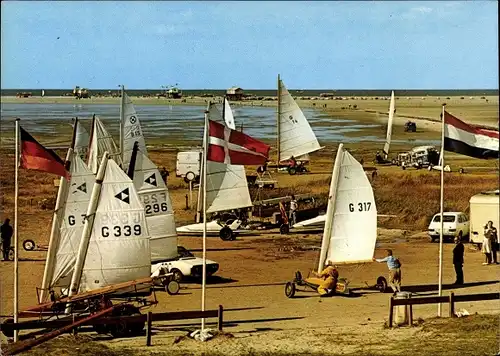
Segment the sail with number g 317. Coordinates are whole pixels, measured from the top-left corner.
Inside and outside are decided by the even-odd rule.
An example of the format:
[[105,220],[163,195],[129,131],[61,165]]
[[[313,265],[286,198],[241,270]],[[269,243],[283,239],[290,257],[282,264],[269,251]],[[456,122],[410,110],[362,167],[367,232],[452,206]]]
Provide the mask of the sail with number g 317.
[[330,260],[336,264],[369,262],[373,258],[377,236],[377,211],[372,187],[360,163],[340,144],[335,161],[330,189],[325,226],[318,269],[322,269],[326,261]]
[[113,160],[109,159],[105,152],[100,166],[93,189],[83,233],[80,243],[75,269],[71,283],[70,295],[128,281],[149,277],[151,267],[150,237],[148,232],[144,210],[132,181]]
[[120,166],[122,162],[119,150],[111,135],[107,131],[102,122],[95,114],[92,121],[88,157],[88,165],[94,174],[97,174],[100,162],[103,156],[104,152],[108,152],[111,158],[115,160]]
[[286,160],[293,157],[299,160],[303,156],[316,151],[322,148],[319,143],[310,125],[302,111],[284,85],[282,80],[278,78],[278,121],[279,129],[278,133],[279,149],[278,156],[280,161]]

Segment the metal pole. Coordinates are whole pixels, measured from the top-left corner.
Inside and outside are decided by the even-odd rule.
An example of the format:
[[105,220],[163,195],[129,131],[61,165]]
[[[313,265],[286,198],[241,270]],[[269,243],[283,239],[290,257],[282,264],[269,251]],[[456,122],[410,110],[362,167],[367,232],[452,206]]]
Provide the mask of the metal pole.
[[[439,268],[438,279],[439,277],[438,286],[438,295],[442,297],[442,273],[443,265],[442,267],[443,253],[443,222],[444,200],[444,144],[444,132],[445,124],[444,126],[445,118],[444,119],[445,111],[445,104],[443,104],[442,109],[442,123],[441,127],[442,131],[441,136],[441,153],[440,151],[442,165],[441,167],[440,192],[440,231],[439,254]],[[441,317],[442,309],[441,303],[438,303],[438,317]]]
[[[206,241],[207,225],[206,206],[207,202],[206,197],[206,188],[207,170],[206,168],[207,164],[208,130],[208,115],[209,109],[205,113],[204,145],[203,160],[203,192],[203,255],[202,278],[202,301],[201,305],[202,311],[205,311],[206,287]],[[201,330],[203,331],[205,328],[205,318],[202,318],[201,323]]]
[[121,85],[121,93],[120,112],[120,155],[123,162],[124,154],[123,143],[124,137],[123,133],[124,113],[125,100],[124,95],[124,85]]
[[[19,130],[20,120],[18,117],[16,120],[15,134],[16,136],[15,140],[16,144],[15,151],[15,197],[14,220],[14,323],[18,323],[18,295],[19,291],[18,260],[18,192],[19,188],[18,184],[19,164],[19,143]],[[14,342],[18,342],[18,330],[14,330]]]
[[192,206],[192,181],[189,181],[189,207],[191,210]]
[[280,160],[280,120],[281,110],[280,106],[281,100],[281,83],[280,76],[278,73],[277,86],[277,169],[278,171]]

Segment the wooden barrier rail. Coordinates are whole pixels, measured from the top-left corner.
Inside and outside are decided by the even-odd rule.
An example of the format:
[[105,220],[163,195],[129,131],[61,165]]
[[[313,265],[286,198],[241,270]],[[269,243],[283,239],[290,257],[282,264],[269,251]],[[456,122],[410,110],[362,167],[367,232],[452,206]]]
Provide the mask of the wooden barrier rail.
[[449,296],[443,296],[423,297],[400,299],[395,299],[393,295],[390,300],[389,321],[389,327],[392,327],[393,323],[393,310],[394,306],[402,305],[406,305],[410,306],[409,317],[409,325],[412,325],[412,306],[415,305],[430,304],[445,303],[449,303],[449,316],[454,317],[455,306],[454,304],[458,302],[483,301],[488,300],[496,300],[500,299],[500,292],[487,293],[463,295],[456,295],[452,292]]
[[[214,310],[200,311],[187,311],[175,312],[155,313],[149,312],[145,314],[130,316],[117,316],[105,317],[104,315],[112,311],[114,307],[105,310],[105,311],[94,314],[90,316],[80,317],[68,317],[63,319],[46,321],[38,320],[25,321],[20,323],[10,323],[2,325],[2,329],[7,329],[12,332],[15,330],[52,329],[46,336],[59,335],[66,332],[71,332],[76,333],[76,327],[103,324],[110,325],[126,323],[138,323],[142,322],[146,323],[146,342],[149,347],[151,344],[151,338],[152,322],[208,318],[217,318],[217,327],[220,332],[223,328],[223,306],[219,305],[218,309]],[[28,344],[28,348],[32,347],[42,342],[46,338],[43,335],[36,343],[23,341],[18,343],[9,345],[7,354],[14,354],[26,350],[26,344]]]

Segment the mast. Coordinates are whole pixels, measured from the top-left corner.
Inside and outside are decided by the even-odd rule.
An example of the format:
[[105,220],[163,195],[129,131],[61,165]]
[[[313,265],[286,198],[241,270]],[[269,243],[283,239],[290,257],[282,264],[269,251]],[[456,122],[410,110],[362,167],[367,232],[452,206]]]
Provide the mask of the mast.
[[[105,152],[102,158],[101,164],[98,171],[95,183],[93,188],[89,206],[87,210],[85,223],[81,241],[79,246],[78,253],[68,295],[70,297],[78,293],[79,286],[90,240],[94,221],[95,214],[100,196],[103,181],[109,156],[108,152]],[[70,313],[70,305],[68,304],[66,308],[66,313]]]
[[[204,143],[203,166],[204,166],[202,179],[203,185],[203,252],[202,259],[203,257],[202,274],[202,296],[201,307],[202,311],[205,311],[206,297],[206,245],[207,223],[207,218],[206,214],[207,208],[206,188],[207,172],[206,166],[207,166],[208,139],[208,128],[209,126],[208,119],[210,104],[210,102],[207,109],[205,113],[204,132]],[[205,326],[205,320],[203,317],[201,320],[201,330],[203,333]]]
[[120,156],[123,162],[124,156],[124,146],[123,148],[124,142],[124,135],[123,133],[124,119],[125,100],[124,95],[124,85],[121,85],[121,91],[120,112],[120,142],[119,147]]
[[277,82],[277,166],[279,169],[280,157],[280,125],[281,105],[281,83],[280,76],[278,73]]
[[[62,216],[59,214],[63,213],[69,190],[68,181],[65,177],[61,177],[60,180],[52,222],[51,232],[46,261],[39,300],[39,304],[46,300],[47,295],[53,276],[55,259],[60,240],[60,230],[62,222]],[[75,118],[75,125],[74,123],[71,145],[67,153],[65,164],[67,170],[69,170],[74,150],[78,124],[78,118]]]
[[95,125],[95,114],[93,114],[91,124],[91,130],[89,138],[89,143],[87,153],[88,151],[87,158],[87,165],[89,165],[90,161],[92,145],[93,137],[95,133],[94,131]]
[[329,196],[329,200],[327,208],[325,225],[322,242],[319,262],[318,267],[318,274],[322,271],[328,251],[331,234],[333,226],[333,221],[335,210],[335,204],[337,187],[339,174],[344,152],[343,149],[343,143],[339,144],[339,145],[333,170],[332,179],[330,187]]

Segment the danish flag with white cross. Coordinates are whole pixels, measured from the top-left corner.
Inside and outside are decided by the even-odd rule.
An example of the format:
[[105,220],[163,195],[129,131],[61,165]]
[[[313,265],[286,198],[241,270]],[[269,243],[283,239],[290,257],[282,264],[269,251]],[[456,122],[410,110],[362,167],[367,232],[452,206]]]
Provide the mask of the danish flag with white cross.
[[267,161],[269,154],[270,146],[238,131],[234,130],[214,121],[209,120],[209,140],[207,160],[228,164],[239,165],[262,165]]

